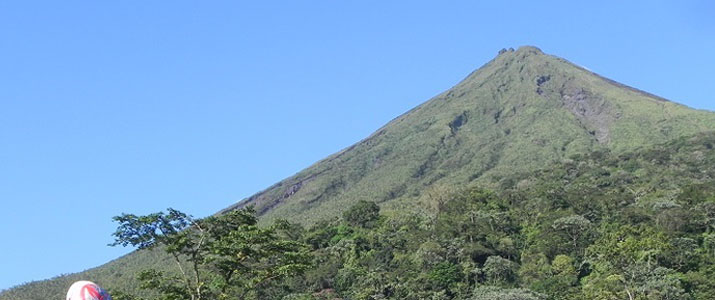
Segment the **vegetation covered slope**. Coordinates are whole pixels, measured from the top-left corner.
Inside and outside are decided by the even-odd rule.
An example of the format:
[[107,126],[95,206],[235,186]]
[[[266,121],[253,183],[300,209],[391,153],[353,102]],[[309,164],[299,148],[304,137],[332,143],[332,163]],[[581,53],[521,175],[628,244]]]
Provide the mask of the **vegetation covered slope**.
[[[434,195],[429,201],[436,209],[428,214],[404,211],[381,216],[375,202],[359,201],[337,218],[323,220],[306,230],[295,224],[288,228],[293,238],[311,248],[312,266],[298,276],[286,277],[255,289],[248,299],[453,299],[476,300],[505,299],[535,300],[552,299],[712,299],[715,279],[715,131],[681,138],[634,152],[616,153],[606,150],[574,155],[536,172],[514,173],[503,177],[493,185],[495,190],[474,186]],[[48,282],[5,293],[0,299],[49,299],[30,295],[41,295]],[[123,284],[109,286],[114,290],[133,290],[133,286]],[[122,300],[139,299],[118,292]]]
[[[307,231],[304,239],[315,247],[317,267],[294,283],[286,283],[290,290],[298,290],[302,298],[291,296],[282,299],[502,299],[534,300],[539,299],[713,299],[715,260],[715,132],[682,138],[645,150],[617,154],[609,151],[599,151],[570,157],[540,171],[505,176],[497,183],[498,192],[478,187],[467,188],[433,199],[437,208],[433,214],[399,213],[371,220],[363,209],[349,209],[342,218],[320,224]],[[320,298],[328,292],[333,294],[328,298]]]
[[[494,59],[450,89],[392,121],[364,140],[227,209],[255,205],[264,223],[282,217],[306,224],[340,215],[344,209],[361,200],[378,202],[388,215],[406,211],[417,211],[426,215],[436,208],[433,201],[450,191],[475,184],[500,192],[505,178],[513,178],[514,174],[527,174],[572,156],[599,150],[618,154],[688,135],[715,129],[715,113],[695,110],[608,80],[559,58],[547,55],[533,47],[523,47],[515,51],[503,51]],[[152,251],[139,251],[97,268],[81,273],[21,286],[0,294],[0,299],[52,299],[61,294],[70,281],[79,278],[91,278],[107,286],[136,288],[135,273],[139,268],[165,265],[166,259]],[[39,291],[53,297],[28,298],[29,291]]]
[[392,121],[364,140],[247,199],[232,208],[253,204],[266,221],[279,217],[286,217],[308,224],[322,217],[335,216],[352,203],[361,200],[375,201],[388,209],[414,208],[416,199],[430,186],[461,186],[475,181],[488,182],[510,173],[533,170],[573,154],[599,149],[609,149],[619,152],[666,141],[679,136],[715,129],[715,116],[712,112],[698,111],[610,81],[561,59],[544,54],[535,47],[523,47],[515,51],[505,51],[452,88]]

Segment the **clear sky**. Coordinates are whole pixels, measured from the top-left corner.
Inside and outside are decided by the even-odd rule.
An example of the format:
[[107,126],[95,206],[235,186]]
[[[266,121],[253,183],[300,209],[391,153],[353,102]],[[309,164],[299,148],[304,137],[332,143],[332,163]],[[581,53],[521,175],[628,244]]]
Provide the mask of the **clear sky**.
[[0,263],[0,288],[97,266],[131,250],[107,247],[116,226],[110,218],[123,212],[144,214],[172,207],[202,217],[230,205],[369,135],[384,123],[446,89],[495,56],[501,48],[531,44],[618,81],[698,109],[715,110],[715,1],[698,1],[556,1],[42,1],[0,1]]

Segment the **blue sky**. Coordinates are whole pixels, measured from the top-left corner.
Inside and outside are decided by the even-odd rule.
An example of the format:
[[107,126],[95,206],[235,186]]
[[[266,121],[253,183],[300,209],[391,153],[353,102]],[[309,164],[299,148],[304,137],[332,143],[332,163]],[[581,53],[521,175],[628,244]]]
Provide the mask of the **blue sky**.
[[313,1],[181,1],[24,1],[0,1],[0,238],[0,289],[99,265],[132,250],[107,247],[116,226],[110,218],[123,212],[144,214],[173,207],[197,216],[206,216],[260,190],[357,141],[400,114],[448,88],[493,57],[499,49],[529,44],[579,64],[607,77],[698,109],[715,110],[715,95],[712,91],[715,66],[715,5],[710,1],[582,1]]

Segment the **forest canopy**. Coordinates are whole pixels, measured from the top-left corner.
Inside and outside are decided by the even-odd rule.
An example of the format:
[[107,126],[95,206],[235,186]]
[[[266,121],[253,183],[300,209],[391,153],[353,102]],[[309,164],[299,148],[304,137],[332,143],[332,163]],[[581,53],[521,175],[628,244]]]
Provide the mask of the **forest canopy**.
[[[443,195],[432,199],[433,212],[409,211],[382,213],[377,202],[358,201],[339,218],[323,220],[308,229],[281,219],[266,227],[258,226],[255,213],[250,207],[199,221],[175,210],[145,216],[123,215],[115,218],[121,224],[115,235],[117,243],[142,248],[158,246],[174,257],[177,271],[148,270],[141,273],[142,288],[150,291],[155,299],[391,299],[709,299],[715,286],[715,157],[712,150],[715,134],[708,134],[678,140],[654,149],[618,155],[601,152],[571,157],[535,174],[515,174],[497,180],[498,184],[489,189],[482,187],[455,188]],[[116,290],[117,299],[138,299]],[[178,267],[191,266],[189,271]]]

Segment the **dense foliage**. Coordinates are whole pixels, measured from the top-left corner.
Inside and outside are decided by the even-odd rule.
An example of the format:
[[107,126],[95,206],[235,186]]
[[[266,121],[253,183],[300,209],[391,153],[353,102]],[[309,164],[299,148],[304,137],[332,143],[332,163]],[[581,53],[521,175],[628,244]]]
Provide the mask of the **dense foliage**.
[[[536,173],[518,173],[496,179],[489,189],[483,187],[433,189],[423,204],[433,211],[413,210],[382,212],[375,202],[361,201],[346,209],[342,217],[320,221],[308,229],[281,220],[270,226],[259,226],[254,212],[247,208],[201,220],[194,220],[182,213],[172,210],[147,216],[123,215],[116,218],[120,225],[115,235],[118,244],[134,245],[140,248],[155,247],[173,255],[148,257],[161,268],[140,272],[148,265],[123,265],[109,269],[124,273],[125,282],[103,281],[113,277],[98,273],[90,278],[111,289],[117,299],[138,299],[130,296],[149,291],[150,299],[193,299],[216,299],[237,297],[267,299],[529,299],[711,299],[715,285],[715,132],[680,139],[652,148],[624,154],[613,154],[602,151],[573,156]],[[0,299],[53,299],[59,295],[49,294],[54,285],[69,286],[69,282],[50,280],[7,291],[0,295]],[[141,286],[133,282],[138,272]],[[158,252],[140,250],[147,255]],[[181,272],[178,265],[189,268]]]
[[[311,267],[279,278],[270,285],[251,287],[253,295],[263,295],[262,299],[510,299],[518,300],[545,299],[711,299],[715,284],[715,153],[715,134],[706,134],[672,142],[649,150],[620,155],[598,152],[583,156],[575,156],[537,174],[518,174],[500,179],[497,192],[475,187],[455,191],[443,197],[434,197],[435,213],[406,212],[381,215],[375,202],[361,201],[346,210],[342,217],[323,221],[304,231],[299,225],[282,222],[280,228],[292,234],[282,237],[310,248]],[[236,216],[249,219],[251,227],[256,222],[249,210],[233,212],[213,226],[218,226]],[[118,239],[140,245],[145,241],[119,227]],[[198,234],[197,230],[186,230],[172,235],[182,240],[185,236]],[[227,241],[238,237],[222,232],[214,239]],[[160,299],[193,299],[184,294]],[[122,224],[131,224],[135,217],[125,218]],[[146,285],[151,288],[165,294],[159,286]],[[225,254],[243,253],[234,248]],[[224,270],[239,270],[236,264]],[[153,274],[150,281],[160,277]],[[178,240],[167,244],[181,244]],[[186,257],[191,262],[190,251]]]
[[620,155],[598,152],[565,160],[552,168],[533,174],[518,174],[500,179],[497,193],[480,188],[469,188],[435,200],[436,214],[403,213],[381,216],[375,224],[367,227],[353,221],[353,212],[364,211],[368,204],[360,203],[345,213],[344,218],[323,222],[307,230],[304,240],[313,247],[316,266],[304,276],[287,282],[286,299],[645,299],[711,299],[715,285],[715,192],[715,133],[675,141],[649,150]]
[[[188,299],[192,300],[243,299],[264,299],[269,296],[265,292],[271,283],[286,277],[301,274],[310,267],[311,257],[307,245],[297,240],[300,234],[293,225],[286,221],[280,221],[268,228],[258,227],[255,213],[251,208],[247,208],[199,220],[195,220],[184,213],[171,209],[166,213],[156,213],[145,216],[125,214],[114,218],[120,225],[114,235],[116,239],[114,245],[130,245],[143,249],[162,246],[164,251],[173,258],[176,268],[173,272],[151,269],[142,270],[138,275],[143,289],[152,291],[155,299],[170,300]],[[116,291],[114,297],[118,300],[133,300],[143,299],[122,291]]]

